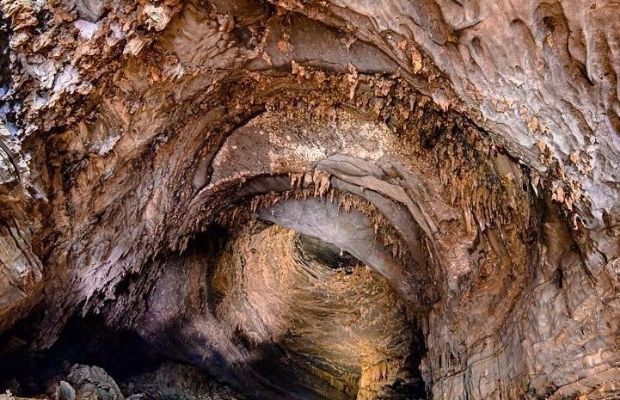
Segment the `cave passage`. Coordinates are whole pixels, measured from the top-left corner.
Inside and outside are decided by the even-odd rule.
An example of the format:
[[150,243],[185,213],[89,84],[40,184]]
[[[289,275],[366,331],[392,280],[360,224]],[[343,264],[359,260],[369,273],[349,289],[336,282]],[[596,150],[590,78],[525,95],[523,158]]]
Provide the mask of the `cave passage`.
[[[223,352],[218,355],[222,368],[212,372],[212,379],[222,380],[249,395],[260,387],[260,398],[285,397],[303,399],[412,399],[425,397],[425,387],[419,369],[424,347],[417,322],[407,310],[403,301],[386,276],[380,270],[396,276],[393,268],[405,268],[404,257],[398,258],[382,240],[380,231],[373,227],[370,217],[359,209],[344,210],[337,201],[319,197],[285,201],[278,205],[261,209],[233,229],[214,224],[204,234],[196,237],[192,246],[206,249],[200,254],[205,288],[209,294],[203,311],[222,329],[226,342],[235,349],[229,355]],[[32,354],[27,358],[6,358],[12,366],[5,364],[0,371],[0,379],[17,393],[26,396],[51,391],[58,377],[68,373],[72,364],[98,365],[113,377],[127,396],[145,385],[143,376],[162,369],[172,352],[165,347],[158,349],[131,331],[121,332],[109,329],[103,320],[94,316],[84,319],[77,317],[68,325],[59,341],[49,350]],[[9,333],[14,343],[20,337],[28,337],[27,332],[17,329]],[[171,346],[187,349],[189,343],[184,341]],[[256,379],[250,386],[243,381],[249,375]],[[371,205],[358,198],[358,207]],[[233,358],[243,356],[242,364]],[[297,226],[296,231],[286,226]],[[173,369],[170,374],[180,373]]]
[[[424,386],[416,365],[411,365],[411,361],[420,359],[422,354],[414,354],[414,322],[407,319],[404,305],[385,278],[363,262],[331,243],[276,225],[256,221],[241,229],[237,230],[217,260],[211,283],[217,301],[212,306],[216,320],[222,325],[230,328],[235,342],[252,354],[248,364],[265,382],[292,397],[303,399],[341,399],[408,398],[423,397]],[[357,242],[359,246],[368,246],[374,243]]]
[[0,0],[0,400],[43,400],[419,400],[603,400],[620,398],[620,28],[619,0],[438,1],[282,0]]

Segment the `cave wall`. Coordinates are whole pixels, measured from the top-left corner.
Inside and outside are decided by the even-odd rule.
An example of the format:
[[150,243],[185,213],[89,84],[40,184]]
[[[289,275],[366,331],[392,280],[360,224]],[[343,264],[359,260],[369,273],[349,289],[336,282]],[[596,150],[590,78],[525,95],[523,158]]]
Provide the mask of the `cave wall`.
[[[435,298],[423,328],[428,351],[420,369],[434,398],[561,398],[582,394],[601,399],[617,395],[620,355],[618,350],[619,290],[618,189],[620,86],[617,79],[619,34],[617,2],[515,2],[391,1],[261,2],[245,1],[183,2],[2,1],[4,32],[0,169],[0,264],[0,330],[5,330],[39,306],[45,310],[36,345],[50,346],[72,313],[102,313],[111,325],[136,329],[149,339],[194,308],[191,288],[179,289],[166,313],[154,312],[145,293],[162,290],[160,282],[184,286],[182,279],[161,280],[173,259],[180,258],[195,233],[205,229],[244,177],[243,170],[266,173],[299,173],[316,159],[282,145],[296,124],[313,128],[294,142],[324,145],[328,154],[353,149],[354,139],[339,148],[328,140],[332,132],[357,132],[401,147],[422,179],[420,194],[409,195],[436,228],[428,235],[438,256],[431,270]],[[279,149],[280,159],[269,158],[248,166],[226,139],[240,133],[262,150]],[[362,187],[360,183],[327,167],[328,175]],[[262,129],[269,137],[264,142],[257,135]]]

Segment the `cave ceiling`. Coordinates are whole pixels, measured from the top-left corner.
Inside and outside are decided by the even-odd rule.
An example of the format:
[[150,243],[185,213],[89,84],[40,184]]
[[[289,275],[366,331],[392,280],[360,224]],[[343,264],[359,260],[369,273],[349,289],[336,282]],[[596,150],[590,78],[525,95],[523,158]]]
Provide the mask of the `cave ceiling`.
[[[44,393],[43,373],[29,363],[52,365],[58,354],[81,364],[101,363],[113,377],[98,367],[74,366],[63,375],[84,399],[90,378],[122,398],[135,389],[148,394],[163,375],[211,378],[249,399],[611,399],[620,396],[620,41],[619,1],[333,0],[160,0],[0,0],[0,349],[0,360],[22,360],[13,368],[0,368],[0,383],[20,381],[24,396]],[[112,348],[130,349],[166,362],[154,373],[110,366]],[[217,389],[197,382],[190,390],[204,393]],[[81,358],[72,357],[78,342],[89,348]]]

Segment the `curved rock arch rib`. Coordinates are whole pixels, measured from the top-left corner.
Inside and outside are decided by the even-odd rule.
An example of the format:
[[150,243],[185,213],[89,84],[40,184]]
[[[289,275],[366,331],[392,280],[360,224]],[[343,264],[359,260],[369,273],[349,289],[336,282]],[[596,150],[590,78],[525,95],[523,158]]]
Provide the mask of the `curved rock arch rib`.
[[[618,2],[497,2],[427,0],[415,2],[236,0],[150,2],[65,0],[1,2],[0,118],[0,236],[0,385],[25,395],[85,393],[97,386],[117,395],[211,394],[213,378],[257,398],[453,398],[457,399],[614,398],[620,386],[618,344],[618,161],[619,157]],[[118,383],[97,367],[63,368],[63,356],[71,363],[101,364]],[[177,380],[185,374],[200,383],[190,388]],[[178,382],[173,390],[160,381],[161,374]],[[216,389],[232,399],[230,387]],[[362,362],[357,353],[375,355]]]

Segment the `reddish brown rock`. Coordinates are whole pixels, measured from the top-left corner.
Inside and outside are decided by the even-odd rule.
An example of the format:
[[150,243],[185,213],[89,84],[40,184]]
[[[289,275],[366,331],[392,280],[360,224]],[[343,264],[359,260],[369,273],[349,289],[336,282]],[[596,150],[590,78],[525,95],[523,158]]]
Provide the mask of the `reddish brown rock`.
[[[98,343],[119,343],[132,334],[157,357],[190,364],[257,398],[410,398],[457,399],[616,398],[620,385],[619,317],[620,263],[619,216],[620,110],[618,5],[614,1],[545,3],[538,1],[296,1],[39,1],[1,1],[0,123],[0,361],[19,361],[11,371],[0,369],[0,382],[8,382],[34,363],[49,365],[71,358],[81,342],[61,338],[88,335],[83,356],[97,358],[115,349]],[[322,240],[303,252],[296,241],[302,234]],[[35,368],[43,382],[51,372]]]

